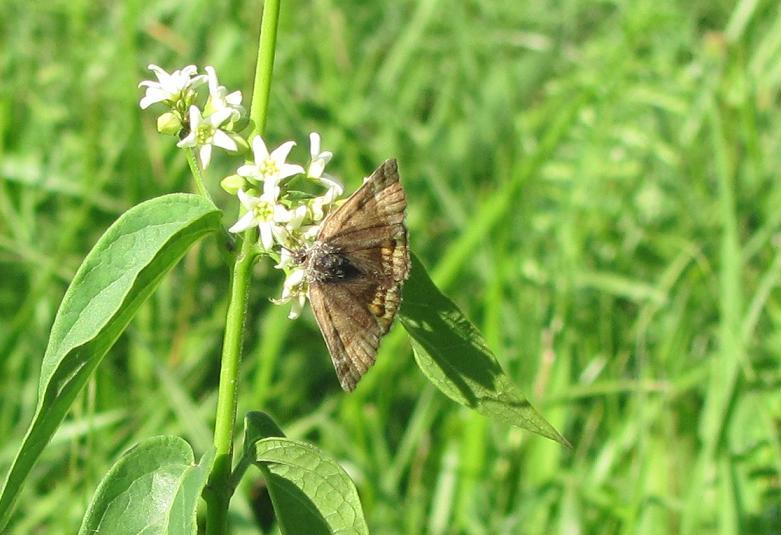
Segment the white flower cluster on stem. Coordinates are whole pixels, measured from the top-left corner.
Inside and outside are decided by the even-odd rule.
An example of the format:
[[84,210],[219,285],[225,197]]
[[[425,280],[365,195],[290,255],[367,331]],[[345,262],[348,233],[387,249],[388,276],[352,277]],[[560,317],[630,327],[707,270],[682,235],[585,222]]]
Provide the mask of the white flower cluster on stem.
[[[233,153],[240,152],[245,143],[242,137],[235,132],[245,124],[246,113],[241,104],[242,96],[240,90],[228,93],[227,89],[219,84],[215,69],[209,66],[205,68],[206,74],[197,74],[197,69],[193,64],[169,74],[157,65],[149,65],[149,69],[156,75],[158,81],[142,81],[138,86],[146,89],[144,97],[140,100],[140,108],[145,109],[154,104],[163,103],[170,109],[158,117],[158,130],[162,133],[180,136],[177,146],[196,150],[201,168],[206,169],[210,163],[213,147],[218,147]],[[202,108],[198,105],[199,97],[198,88],[206,82],[208,89],[208,96]]]
[[[311,246],[315,239],[321,223],[343,192],[341,184],[334,177],[324,174],[324,169],[331,156],[330,152],[319,152],[320,136],[314,132],[310,136],[310,161],[306,168],[300,165],[287,163],[287,158],[295,143],[289,140],[270,152],[262,138],[258,135],[252,139],[253,160],[239,167],[236,174],[223,180],[223,187],[230,192],[235,191],[245,211],[229,231],[238,233],[257,226],[259,234],[259,246],[270,256],[278,260],[276,268],[284,270],[287,276],[284,284],[281,298],[273,301],[278,304],[292,301],[291,319],[298,317],[305,303],[307,286],[304,268],[294,262],[295,253]],[[318,195],[305,193],[290,189],[290,183],[298,177],[326,190]]]
[[[322,222],[344,192],[338,179],[324,172],[333,155],[331,151],[321,151],[321,139],[318,133],[310,133],[310,159],[306,166],[286,162],[295,143],[288,140],[270,152],[261,135],[247,141],[239,133],[247,124],[245,111],[241,104],[242,96],[239,91],[230,92],[219,83],[215,69],[209,66],[205,67],[206,74],[198,74],[194,64],[169,73],[154,64],[148,67],[155,75],[158,81],[143,81],[138,85],[146,90],[139,106],[144,109],[161,102],[169,109],[158,117],[158,131],[180,137],[177,146],[196,151],[201,168],[205,170],[211,161],[213,146],[238,154],[252,148],[252,159],[239,166],[234,174],[221,180],[222,189],[238,197],[241,216],[228,230],[233,233],[242,233],[251,228],[258,228],[258,250],[277,261],[275,267],[286,273],[281,298],[272,301],[278,304],[292,302],[291,319],[299,316],[306,302],[307,284],[305,268],[295,262],[296,254],[313,245]],[[204,99],[197,89],[205,84],[209,89],[203,107],[197,104]],[[318,190],[314,193],[298,190],[299,185],[307,190]],[[294,181],[297,189],[290,187]]]

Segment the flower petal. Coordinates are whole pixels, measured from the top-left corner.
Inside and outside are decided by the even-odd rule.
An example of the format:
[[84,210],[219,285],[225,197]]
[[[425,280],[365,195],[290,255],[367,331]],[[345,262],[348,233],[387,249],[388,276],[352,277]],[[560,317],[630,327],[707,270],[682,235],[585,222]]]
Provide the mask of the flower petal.
[[289,223],[294,216],[294,212],[289,210],[280,204],[275,204],[273,208],[273,220],[278,223]]
[[283,246],[281,250],[279,263],[274,266],[277,269],[282,269],[286,267],[291,264],[293,260],[293,256],[291,252],[288,248]]
[[312,200],[310,204],[310,208],[312,213],[312,221],[318,222],[323,219],[325,214],[323,208],[327,203],[325,199],[321,196],[316,198]]
[[194,147],[197,145],[195,132],[192,129],[189,134],[184,138],[177,143],[177,147],[183,148]]
[[264,161],[269,158],[269,154],[265,143],[260,135],[256,135],[252,141],[253,154],[255,159],[255,163],[259,163]]
[[305,305],[306,301],[306,294],[300,291],[294,300],[293,300],[292,304],[291,309],[288,316],[289,319],[295,319],[299,317]]
[[216,128],[220,126],[232,116],[233,110],[226,108],[215,111],[215,112],[210,115],[208,119],[210,124]]
[[279,166],[279,172],[275,175],[277,180],[279,180],[298,174],[304,173],[304,170],[302,166],[294,164],[286,164],[286,163]]
[[294,320],[299,317],[303,309],[303,304],[300,299],[298,299],[293,301],[290,311],[288,315],[288,319]]
[[304,281],[306,273],[305,269],[294,269],[286,278],[284,285],[285,287],[292,288],[299,285]]
[[181,69],[181,74],[185,76],[191,77],[195,75],[197,72],[197,67],[194,65],[188,65]]
[[237,194],[241,203],[247,208],[251,210],[258,202],[259,200],[258,198],[248,194],[243,189],[239,189]]
[[281,167],[284,163],[288,155],[292,149],[296,142],[291,141],[287,141],[278,147],[270,154],[270,158],[278,163]]
[[266,222],[261,222],[259,225],[261,243],[266,250],[270,250],[273,246],[273,236],[271,228],[273,224]]
[[310,155],[313,160],[320,154],[320,149],[321,139],[319,134],[315,132],[311,132],[309,136],[310,142]]
[[344,190],[342,185],[335,177],[325,174],[318,178],[318,182],[325,186],[330,190],[334,190],[336,193],[336,197],[342,194]]
[[233,138],[232,138],[223,131],[218,129],[214,134],[212,144],[229,151],[237,151],[238,147],[236,143]]
[[200,147],[199,152],[199,159],[201,163],[202,168],[205,169],[207,168],[210,162],[212,151],[212,144],[205,144]]
[[196,131],[200,124],[204,121],[200,110],[197,106],[190,106],[189,112],[190,128],[191,132]]
[[165,101],[168,97],[168,95],[154,88],[149,87],[144,97],[140,100],[139,105],[142,109],[146,109],[150,106],[156,103]]
[[211,93],[215,92],[219,86],[217,77],[216,72],[213,66],[207,66],[203,69],[206,71],[208,79],[208,84],[210,92]]
[[301,204],[294,209],[290,211],[291,215],[290,219],[287,224],[288,228],[294,229],[294,230],[299,228],[303,222],[307,214],[307,208],[305,204]]
[[269,202],[275,203],[278,198],[280,193],[280,189],[278,185],[278,181],[272,177],[267,179],[263,183],[264,186],[263,191],[263,197],[270,200]]
[[254,214],[252,212],[248,212],[241,217],[234,225],[229,228],[229,232],[235,233],[239,233],[244,231],[252,227],[257,224],[254,218]]
[[[288,250],[288,245],[291,241],[291,237],[290,233],[285,226],[276,224],[272,226],[272,232],[276,243],[280,245],[280,247],[283,252]],[[280,259],[280,263],[282,263],[282,259]]]
[[162,80],[162,78],[167,78],[170,76],[165,70],[158,66],[154,64],[149,64],[147,68],[153,72],[159,80]]
[[244,177],[255,177],[255,178],[259,176],[259,170],[256,164],[244,164],[237,169],[237,174]]
[[242,101],[242,95],[241,91],[237,90],[225,96],[225,100],[229,105],[234,106],[240,106]]
[[310,226],[301,227],[301,235],[307,240],[315,240],[320,230],[320,225],[308,225]]
[[326,165],[332,156],[331,153],[323,153],[311,161],[308,167],[307,173],[310,178],[320,178],[324,171]]

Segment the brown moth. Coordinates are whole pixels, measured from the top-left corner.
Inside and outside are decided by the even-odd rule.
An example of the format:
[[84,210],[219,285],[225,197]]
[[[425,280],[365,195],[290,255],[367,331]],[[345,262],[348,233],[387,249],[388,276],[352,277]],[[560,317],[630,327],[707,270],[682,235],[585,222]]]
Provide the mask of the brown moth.
[[381,164],[358,190],[324,219],[315,242],[310,247],[295,254],[297,262],[305,268],[311,306],[331,356],[340,384],[344,390],[351,391],[374,362],[381,337],[388,331],[400,305],[402,284],[407,279],[410,268],[407,230],[404,223],[406,200],[399,178],[396,159],[390,159]]

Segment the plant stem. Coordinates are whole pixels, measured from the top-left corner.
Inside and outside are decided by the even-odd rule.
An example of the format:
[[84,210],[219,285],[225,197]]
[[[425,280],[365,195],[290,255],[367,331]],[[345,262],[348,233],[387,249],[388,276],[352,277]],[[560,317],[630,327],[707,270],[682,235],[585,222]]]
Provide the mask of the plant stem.
[[259,51],[257,60],[250,117],[254,125],[250,138],[257,134],[262,135],[265,131],[270,90],[275,53],[280,4],[281,0],[265,0],[264,5],[259,42]]
[[240,365],[243,334],[252,269],[255,257],[251,237],[245,233],[241,251],[237,257],[231,275],[231,291],[226,320],[226,327],[223,347],[217,407],[214,438],[216,454],[208,485],[209,492],[205,495],[207,502],[207,535],[222,535],[227,533],[228,506],[231,498],[232,490],[229,479],[231,471],[233,447],[233,433],[236,419],[238,384],[238,374]]
[[[236,420],[237,400],[243,334],[245,322],[252,267],[257,256],[255,244],[257,240],[257,230],[251,229],[244,233],[242,244],[231,274],[231,289],[226,321],[219,386],[214,439],[216,456],[204,497],[207,502],[207,535],[226,535],[228,528],[228,508],[233,490],[230,476],[233,459],[233,434]],[[273,67],[280,0],[265,0],[264,6],[252,104],[250,115],[254,125],[251,137],[264,131],[267,117],[269,94]]]
[[194,148],[186,148],[185,152],[188,164],[192,173],[197,190],[200,195],[211,201],[212,199],[204,184],[202,171],[196,158]]
[[[187,161],[193,177],[198,194],[210,201],[214,202],[204,183],[203,172],[197,160],[194,148],[186,148],[185,151]],[[234,245],[235,241],[233,236],[223,228],[221,234],[215,237],[219,252],[226,265],[230,266],[234,259],[232,252],[235,247]]]

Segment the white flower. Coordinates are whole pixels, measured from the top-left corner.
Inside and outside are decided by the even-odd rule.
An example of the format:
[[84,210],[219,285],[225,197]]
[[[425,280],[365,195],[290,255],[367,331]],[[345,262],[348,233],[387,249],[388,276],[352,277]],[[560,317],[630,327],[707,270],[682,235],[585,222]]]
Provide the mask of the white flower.
[[189,134],[176,145],[180,147],[199,147],[198,155],[201,165],[204,169],[209,165],[213,145],[231,151],[237,151],[238,147],[236,143],[225,131],[219,128],[229,119],[232,112],[228,109],[217,111],[205,118],[202,115],[200,109],[195,106],[191,106],[189,116]]
[[208,78],[204,75],[196,75],[198,69],[193,65],[187,66],[170,74],[158,66],[151,63],[148,67],[156,76],[159,81],[142,81],[138,87],[146,87],[146,93],[139,103],[141,108],[145,109],[155,103],[167,101],[172,103],[181,99],[188,89],[192,89],[204,83]]
[[321,141],[320,135],[314,132],[310,134],[310,162],[308,166],[307,173],[307,177],[318,179],[322,177],[326,164],[329,162],[333,155],[330,151],[320,151]]
[[280,299],[271,300],[276,304],[283,304],[293,300],[292,306],[288,317],[290,319],[295,319],[300,316],[306,301],[307,294],[306,271],[302,268],[297,268],[288,274],[283,285],[283,291]]
[[310,133],[310,162],[307,169],[307,176],[327,188],[326,193],[310,201],[310,208],[314,222],[322,220],[325,214],[325,208],[334,202],[343,192],[343,188],[339,181],[324,172],[325,166],[331,159],[333,155],[330,151],[321,151],[321,139],[318,133]]
[[324,217],[326,209],[330,207],[343,193],[343,186],[333,177],[325,175],[317,180],[328,188],[324,194],[315,198],[310,201],[310,207],[313,221],[317,222],[321,221]]
[[239,167],[237,173],[251,181],[264,183],[264,193],[274,189],[278,189],[278,184],[282,179],[305,172],[301,166],[284,162],[295,143],[291,141],[285,142],[269,154],[263,139],[258,135],[253,138],[252,143],[254,162]]
[[291,265],[294,261],[294,256],[292,251],[287,247],[283,245],[281,249],[280,257],[280,261],[274,266],[277,269],[283,269]]
[[216,72],[214,68],[206,65],[205,70],[207,74],[210,100],[207,109],[211,108],[213,112],[219,111],[227,109],[231,111],[230,119],[234,121],[238,120],[243,112],[243,108],[241,107],[242,95],[240,91],[228,92],[226,87],[219,84]]
[[281,226],[273,227],[275,238],[281,246],[280,260],[274,268],[281,269],[286,268],[294,262],[294,255],[293,251],[306,247],[312,240],[301,241],[301,231],[302,225],[307,215],[307,208],[305,204],[301,204],[288,211],[287,217],[290,218]]
[[311,225],[307,226],[304,226],[300,228],[299,232],[303,239],[305,243],[312,243],[315,241],[320,230],[320,225]]
[[315,222],[320,222],[324,217],[326,213],[326,209],[330,204],[330,202],[326,196],[328,194],[318,197],[317,197],[310,202],[310,208],[312,216],[312,220]]
[[299,230],[307,215],[307,208],[305,204],[300,204],[294,208],[287,210],[287,213],[279,222],[285,223],[285,229],[289,235],[291,235]]
[[238,192],[239,201],[243,204],[247,211],[234,225],[229,228],[230,232],[239,233],[257,225],[259,229],[261,244],[265,250],[271,250],[274,243],[274,235],[279,232],[278,227],[282,224],[290,222],[293,216],[290,211],[277,202],[278,190],[263,193],[259,198],[248,194],[241,188]]

